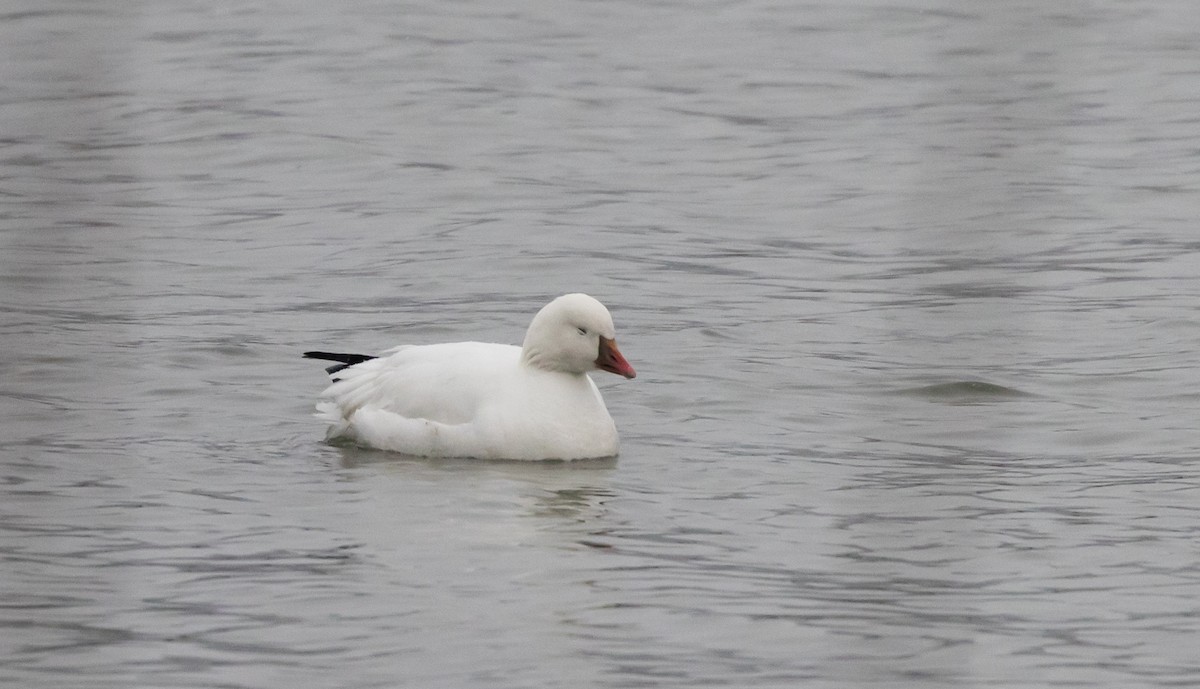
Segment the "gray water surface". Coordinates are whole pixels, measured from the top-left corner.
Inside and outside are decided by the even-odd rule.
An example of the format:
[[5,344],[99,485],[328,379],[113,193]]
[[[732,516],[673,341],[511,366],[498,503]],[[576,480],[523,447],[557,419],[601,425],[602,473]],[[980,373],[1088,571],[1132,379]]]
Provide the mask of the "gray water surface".
[[[1200,274],[1200,7],[1192,2],[821,2],[715,1],[262,3],[11,1],[0,15],[0,685],[19,687],[1115,687],[1200,685],[1200,436],[1197,432]],[[566,291],[588,291],[609,305],[637,380],[596,375],[624,440],[619,459],[567,464],[422,460],[326,444],[311,411],[324,377],[300,352],[314,347],[372,352],[400,343],[472,339],[518,343],[533,312]]]

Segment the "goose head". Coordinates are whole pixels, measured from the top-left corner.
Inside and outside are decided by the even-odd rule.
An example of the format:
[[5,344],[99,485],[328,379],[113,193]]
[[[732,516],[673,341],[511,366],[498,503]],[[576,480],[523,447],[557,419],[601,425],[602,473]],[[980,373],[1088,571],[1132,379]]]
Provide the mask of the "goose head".
[[534,317],[527,331],[522,347],[522,359],[526,364],[544,370],[582,374],[592,370],[603,370],[634,379],[636,373],[617,348],[613,321],[607,309],[597,300],[585,294],[575,293],[558,297],[542,308]]

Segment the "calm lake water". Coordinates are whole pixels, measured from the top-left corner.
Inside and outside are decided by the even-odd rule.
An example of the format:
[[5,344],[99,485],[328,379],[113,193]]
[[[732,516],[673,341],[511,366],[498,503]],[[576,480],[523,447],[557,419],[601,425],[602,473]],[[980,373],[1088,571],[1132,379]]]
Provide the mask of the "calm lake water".
[[[0,685],[19,687],[389,687],[518,689],[572,687],[1175,687],[1200,685],[1200,368],[1200,42],[1200,6],[1191,0],[1086,2],[675,0],[265,2],[9,0],[0,15]],[[311,408],[325,381],[320,366],[298,356],[311,347],[373,352],[398,343],[475,339],[517,343],[540,305],[566,291],[586,291],[608,303],[637,380],[596,376],[623,437],[620,459],[569,464],[423,460],[325,444]]]

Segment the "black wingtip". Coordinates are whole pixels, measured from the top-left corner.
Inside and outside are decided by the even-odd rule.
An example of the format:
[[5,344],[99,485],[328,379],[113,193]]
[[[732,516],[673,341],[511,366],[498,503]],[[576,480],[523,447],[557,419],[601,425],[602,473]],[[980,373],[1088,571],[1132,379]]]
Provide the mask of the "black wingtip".
[[309,351],[302,354],[304,358],[334,361],[350,366],[369,360],[376,358],[375,356],[369,355],[346,353],[335,353],[319,351]]
[[338,364],[326,368],[325,371],[331,375],[351,366],[376,358],[375,356],[369,355],[345,353],[335,353],[319,351],[308,351],[303,353],[304,358],[332,361],[339,362]]

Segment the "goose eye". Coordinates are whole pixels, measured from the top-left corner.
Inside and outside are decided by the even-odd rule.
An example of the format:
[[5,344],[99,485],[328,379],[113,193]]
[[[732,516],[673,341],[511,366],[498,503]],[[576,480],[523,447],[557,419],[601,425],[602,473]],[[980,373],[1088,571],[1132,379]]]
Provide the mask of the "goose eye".
[[587,329],[583,327],[577,327],[577,331],[578,331],[580,335],[582,335],[586,336],[588,333]]

